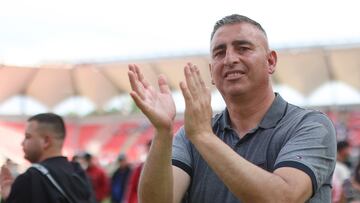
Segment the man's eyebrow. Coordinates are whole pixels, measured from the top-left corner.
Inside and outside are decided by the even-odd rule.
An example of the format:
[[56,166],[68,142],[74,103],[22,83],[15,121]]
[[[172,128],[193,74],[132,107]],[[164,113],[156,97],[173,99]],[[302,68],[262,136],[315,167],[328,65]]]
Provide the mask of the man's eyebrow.
[[250,46],[255,45],[253,43],[247,40],[236,40],[232,42],[233,47],[234,46],[245,45],[252,45]]
[[[253,46],[254,45],[251,41],[245,40],[236,40],[232,42],[233,47],[234,46],[247,45]],[[226,48],[226,45],[224,44],[218,44],[220,45],[216,45],[212,50],[212,52],[214,52],[218,50],[221,50]]]

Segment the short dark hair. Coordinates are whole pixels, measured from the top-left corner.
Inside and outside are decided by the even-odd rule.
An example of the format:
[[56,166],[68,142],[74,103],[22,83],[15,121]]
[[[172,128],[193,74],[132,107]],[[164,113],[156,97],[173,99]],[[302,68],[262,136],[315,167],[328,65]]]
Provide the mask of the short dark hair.
[[89,153],[87,152],[86,151],[83,155],[83,158],[88,162],[90,162],[91,161],[93,156]]
[[58,115],[53,113],[42,113],[30,117],[28,120],[28,122],[33,121],[35,121],[39,123],[39,124],[43,124],[47,125],[47,128],[51,130],[53,132],[59,136],[57,137],[61,139],[65,139],[65,137],[66,131],[64,122],[61,116]]
[[253,20],[248,17],[242,15],[236,14],[231,14],[233,15],[226,16],[215,23],[213,30],[211,34],[211,40],[212,40],[215,33],[219,28],[225,25],[241,23],[248,23],[253,25],[265,34],[263,35],[267,36],[267,35],[265,31],[261,25],[257,22]]
[[345,140],[343,141],[341,141],[337,142],[337,152],[339,152],[346,148],[350,146],[348,142]]
[[127,159],[127,158],[126,154],[122,153],[118,155],[117,160],[118,161],[122,161]]

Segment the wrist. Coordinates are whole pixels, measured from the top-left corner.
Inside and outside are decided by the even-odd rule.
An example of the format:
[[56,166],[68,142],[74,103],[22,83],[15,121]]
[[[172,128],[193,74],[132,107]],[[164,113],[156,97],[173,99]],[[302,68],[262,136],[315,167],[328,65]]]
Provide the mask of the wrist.
[[187,134],[188,139],[194,144],[209,139],[214,136],[214,133],[211,131],[202,131],[200,132],[196,132]]
[[156,128],[155,135],[156,136],[167,137],[171,137],[172,139],[173,133],[173,127],[171,126],[172,127],[164,128]]

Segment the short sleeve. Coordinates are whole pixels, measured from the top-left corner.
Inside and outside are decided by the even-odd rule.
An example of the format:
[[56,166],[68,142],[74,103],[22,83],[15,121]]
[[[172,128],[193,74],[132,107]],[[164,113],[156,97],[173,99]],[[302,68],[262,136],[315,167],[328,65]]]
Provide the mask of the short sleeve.
[[275,169],[282,167],[293,167],[303,171],[304,172],[309,175],[312,181],[313,189],[313,195],[321,185],[329,183],[330,185],[331,178],[336,162],[336,137],[335,130],[330,120],[324,115],[318,112],[312,113],[303,118],[292,137],[288,140],[279,153],[275,165]]
[[190,175],[191,178],[192,176],[193,166],[193,162],[191,152],[191,145],[190,141],[186,138],[185,133],[184,127],[181,127],[179,131],[177,132],[173,141],[172,154],[172,165],[176,166],[176,167],[180,168]]

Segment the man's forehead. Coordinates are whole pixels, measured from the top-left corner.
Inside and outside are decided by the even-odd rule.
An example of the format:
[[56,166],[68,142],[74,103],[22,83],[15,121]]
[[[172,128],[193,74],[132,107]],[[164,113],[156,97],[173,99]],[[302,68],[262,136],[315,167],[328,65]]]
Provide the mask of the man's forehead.
[[26,126],[26,132],[31,131],[31,132],[34,131],[38,131],[40,129],[41,125],[39,122],[35,121],[29,121],[28,123],[27,121],[25,128]]
[[33,128],[37,126],[39,124],[35,121],[28,121],[25,125],[26,128]]
[[211,51],[215,46],[217,46],[223,43],[228,40],[232,41],[235,39],[231,39],[227,37],[224,37],[222,36],[225,32],[227,36],[231,34],[240,38],[236,40],[241,40],[260,39],[267,43],[267,39],[263,31],[259,30],[256,26],[246,22],[240,22],[242,23],[237,23],[225,25],[222,26],[215,32],[210,44]]

